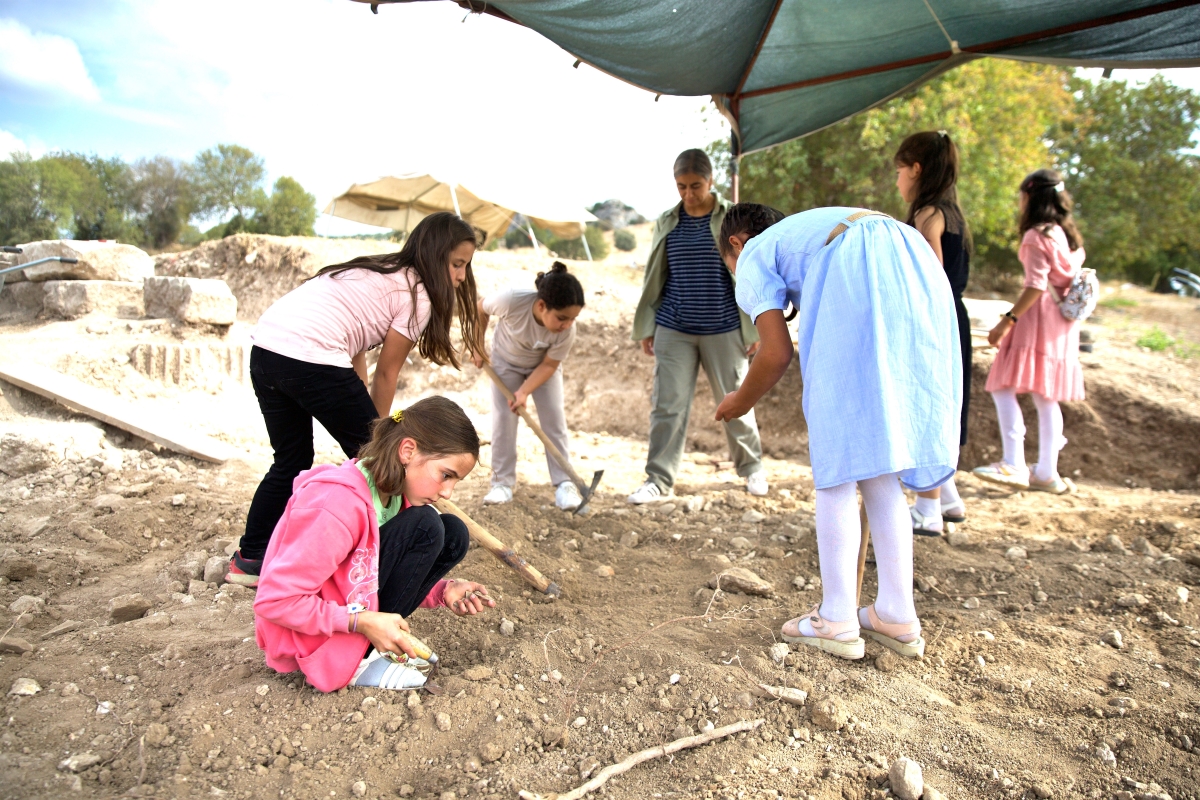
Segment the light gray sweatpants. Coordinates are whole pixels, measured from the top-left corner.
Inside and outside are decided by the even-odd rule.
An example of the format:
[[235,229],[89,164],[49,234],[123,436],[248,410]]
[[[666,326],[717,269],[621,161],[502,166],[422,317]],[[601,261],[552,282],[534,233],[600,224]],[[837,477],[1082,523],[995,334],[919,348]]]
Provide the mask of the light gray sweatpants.
[[[511,488],[515,485],[517,460],[516,443],[520,417],[510,410],[507,400],[498,387],[492,385],[492,439],[491,452],[492,486],[503,485]],[[543,431],[565,457],[570,458],[569,443],[564,409],[562,368],[561,364],[554,374],[530,396],[536,408],[538,421]],[[535,368],[516,367],[501,360],[493,350],[493,369],[511,391],[518,389]],[[571,479],[547,452],[546,459],[551,481],[555,486]]]
[[[712,389],[715,402],[719,404],[727,393],[738,390],[749,368],[740,329],[722,334],[698,336],[685,334],[658,325],[654,339],[655,366],[646,473],[664,492],[673,486],[684,448],[686,432],[698,376],[698,368],[702,365]],[[743,417],[724,423],[730,453],[739,476],[746,477],[762,469],[762,448],[754,414],[753,409]]]

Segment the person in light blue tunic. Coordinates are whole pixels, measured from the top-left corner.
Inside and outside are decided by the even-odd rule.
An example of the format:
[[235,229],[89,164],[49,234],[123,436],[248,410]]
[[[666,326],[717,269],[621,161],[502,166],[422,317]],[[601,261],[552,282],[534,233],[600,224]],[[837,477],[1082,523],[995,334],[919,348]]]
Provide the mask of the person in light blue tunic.
[[[819,208],[785,218],[767,207],[741,203],[729,211],[718,241],[724,257],[737,272],[736,301],[756,325],[763,343],[740,389],[726,396],[716,412],[719,420],[745,414],[784,375],[794,352],[784,313],[789,303],[798,313],[797,339],[816,499],[817,535],[824,593],[821,605],[783,627],[784,638],[850,658],[862,658],[861,630],[904,655],[919,656],[924,646],[912,598],[912,530],[901,484],[919,492],[939,485],[955,472],[958,457],[961,363],[947,330],[957,331],[952,292],[941,264],[919,232],[882,214],[856,208]],[[880,591],[876,603],[855,613],[859,530],[855,486],[862,492],[874,540]]]

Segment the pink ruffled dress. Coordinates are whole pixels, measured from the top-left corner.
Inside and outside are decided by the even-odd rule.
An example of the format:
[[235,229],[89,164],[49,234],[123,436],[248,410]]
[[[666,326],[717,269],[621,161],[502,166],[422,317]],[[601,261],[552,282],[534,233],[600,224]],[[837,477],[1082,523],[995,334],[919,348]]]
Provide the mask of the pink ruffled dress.
[[1036,229],[1026,231],[1018,252],[1025,272],[1024,287],[1046,290],[1036,303],[1024,313],[1002,341],[986,382],[987,392],[1011,388],[1019,393],[1033,392],[1053,401],[1078,401],[1084,399],[1084,384],[1079,358],[1079,323],[1064,318],[1050,292],[1061,298],[1085,260],[1083,248],[1072,252],[1062,228],[1055,225],[1048,234]]

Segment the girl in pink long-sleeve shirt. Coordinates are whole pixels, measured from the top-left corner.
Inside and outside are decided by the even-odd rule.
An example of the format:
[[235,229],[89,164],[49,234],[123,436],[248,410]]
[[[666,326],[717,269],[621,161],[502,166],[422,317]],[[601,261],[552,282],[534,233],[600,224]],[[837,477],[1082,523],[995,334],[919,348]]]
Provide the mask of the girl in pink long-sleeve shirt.
[[455,485],[475,467],[479,449],[478,434],[460,406],[443,397],[429,397],[374,424],[371,441],[342,466],[322,465],[300,474],[265,555],[255,605],[257,641],[270,667],[281,672],[303,671],[314,688],[328,692],[350,685],[409,690],[423,686],[429,666],[411,639],[406,618],[418,607],[446,606],[462,617],[495,605],[484,586],[468,581],[443,578],[468,552],[469,535],[461,519],[438,513],[432,504],[440,497],[449,498]]

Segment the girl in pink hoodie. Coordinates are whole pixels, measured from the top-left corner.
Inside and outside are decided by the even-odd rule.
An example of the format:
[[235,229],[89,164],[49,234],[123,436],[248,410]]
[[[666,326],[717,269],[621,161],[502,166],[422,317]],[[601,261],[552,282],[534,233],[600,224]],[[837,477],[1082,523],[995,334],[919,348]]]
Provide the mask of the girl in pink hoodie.
[[423,686],[429,666],[413,643],[406,618],[418,607],[446,606],[459,616],[472,615],[496,604],[479,583],[443,578],[468,552],[469,535],[464,523],[455,516],[439,514],[432,505],[438,497],[449,498],[456,484],[475,467],[479,450],[478,434],[460,406],[444,397],[429,397],[374,423],[371,441],[342,466],[322,465],[300,474],[266,552],[255,603],[257,641],[269,666],[280,672],[303,671],[311,685],[326,693],[350,685],[406,690]]

